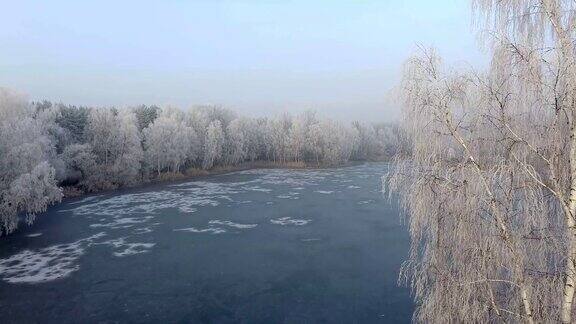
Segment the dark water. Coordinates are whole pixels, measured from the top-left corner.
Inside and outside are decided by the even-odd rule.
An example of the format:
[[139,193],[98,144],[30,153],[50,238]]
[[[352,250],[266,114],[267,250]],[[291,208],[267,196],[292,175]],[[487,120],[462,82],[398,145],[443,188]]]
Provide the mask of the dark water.
[[409,249],[406,229],[400,225],[397,208],[382,198],[380,177],[386,170],[385,164],[365,164],[357,166],[330,170],[254,170],[209,177],[186,183],[157,185],[68,201],[39,216],[37,224],[0,240],[0,321],[4,323],[36,322],[40,323],[145,322],[180,323],[398,323],[411,321],[412,304],[408,290],[397,286],[398,270]]

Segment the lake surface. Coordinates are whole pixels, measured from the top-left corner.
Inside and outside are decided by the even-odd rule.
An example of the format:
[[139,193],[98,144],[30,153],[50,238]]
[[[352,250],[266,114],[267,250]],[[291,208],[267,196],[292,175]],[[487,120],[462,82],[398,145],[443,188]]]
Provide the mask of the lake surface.
[[251,170],[201,178],[188,182],[166,183],[69,200],[38,216],[36,223],[0,240],[0,318],[3,323],[39,322],[44,323],[140,322],[185,323],[401,323],[410,321],[413,306],[408,289],[397,285],[398,269],[408,253],[409,241],[406,228],[401,225],[397,207],[381,196],[381,177],[386,171],[386,164],[371,163],[342,168],[322,170]]

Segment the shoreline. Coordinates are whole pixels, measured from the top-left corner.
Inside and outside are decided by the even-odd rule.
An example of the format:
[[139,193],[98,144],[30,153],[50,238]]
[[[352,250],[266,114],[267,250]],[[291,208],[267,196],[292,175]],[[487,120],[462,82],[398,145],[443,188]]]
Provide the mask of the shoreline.
[[78,189],[72,186],[66,187],[62,187],[63,197],[61,201],[48,207],[54,207],[68,201],[92,195],[106,194],[108,193],[131,189],[137,189],[149,187],[166,183],[174,183],[176,184],[190,181],[190,180],[242,171],[262,169],[308,170],[320,170],[347,167],[373,162],[386,162],[384,161],[373,161],[367,160],[365,161],[350,161],[346,163],[334,166],[324,165],[307,164],[303,162],[290,162],[286,163],[270,162],[247,162],[234,166],[218,167],[208,170],[198,169],[192,168],[182,173],[164,173],[157,177],[127,186],[90,192],[78,191]]

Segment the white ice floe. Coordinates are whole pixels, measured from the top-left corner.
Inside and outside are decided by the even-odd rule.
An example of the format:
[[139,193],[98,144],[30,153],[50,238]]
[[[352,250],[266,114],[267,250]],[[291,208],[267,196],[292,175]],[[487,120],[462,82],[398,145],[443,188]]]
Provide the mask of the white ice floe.
[[198,195],[193,192],[186,192],[187,189],[169,191],[165,190],[161,191],[133,194],[126,194],[113,197],[93,203],[88,203],[75,208],[69,209],[75,215],[86,215],[109,216],[129,215],[156,214],[161,210],[171,208],[175,208],[185,213],[193,213],[201,206],[218,206],[221,200],[231,200],[231,198],[225,195],[207,195]]
[[63,278],[78,270],[80,266],[75,262],[85,253],[85,249],[92,244],[96,240],[104,236],[104,233],[99,233],[71,243],[61,244],[51,246],[37,250],[24,250],[8,258],[0,260],[0,276],[5,281],[11,283],[36,283],[49,281]]
[[67,204],[69,205],[83,204],[86,203],[91,202],[98,199],[102,197],[102,195],[96,195],[98,196],[93,196],[87,197],[75,202],[71,202]]
[[112,228],[110,229],[129,228],[135,225],[147,222],[149,220],[153,218],[150,216],[143,216],[141,217],[121,217],[111,218],[113,219],[105,223],[101,218],[100,221],[101,223],[95,223],[88,226],[96,228]]
[[270,192],[273,190],[271,189],[265,188],[257,186],[243,186],[242,189],[249,191],[266,192]]
[[289,199],[296,200],[300,199],[299,196],[300,193],[298,192],[290,192],[288,193],[276,196],[277,198],[282,199]]
[[105,241],[98,244],[111,245],[114,250],[113,255],[117,257],[121,257],[149,252],[157,243],[130,243],[125,240],[127,239],[123,237],[121,238]]
[[306,239],[301,239],[302,242],[308,242],[319,241],[322,239],[318,238],[308,238]]
[[221,228],[215,227],[210,227],[202,229],[199,229],[194,227],[191,227],[187,228],[182,228],[172,230],[174,231],[179,231],[195,233],[204,233],[219,234],[227,232],[226,230]]
[[222,225],[231,227],[239,229],[249,229],[258,226],[258,224],[243,224],[237,223],[230,221],[215,220],[211,220],[210,222],[209,220],[209,224]]
[[285,225],[302,226],[308,224],[311,220],[298,219],[294,219],[290,217],[281,217],[283,218],[279,218],[270,220],[271,223],[274,224],[285,226]]
[[153,243],[135,243],[127,242],[125,237],[121,238],[102,241],[101,238],[107,235],[103,232],[78,240],[71,243],[59,244],[36,250],[24,250],[6,259],[0,259],[0,277],[5,281],[11,283],[39,283],[63,278],[80,269],[78,259],[85,254],[88,248],[95,245],[110,245],[114,250],[113,255],[119,257],[143,253],[147,252],[157,244]]
[[310,185],[316,185],[317,182],[322,180],[329,174],[328,172],[312,170],[301,170],[279,169],[256,169],[252,170],[248,170],[239,172],[241,174],[248,174],[261,176],[254,182],[264,185],[281,185],[296,186],[300,187]]
[[133,233],[138,235],[143,234],[151,233],[153,230],[149,227],[144,227],[142,228],[138,228],[133,230]]

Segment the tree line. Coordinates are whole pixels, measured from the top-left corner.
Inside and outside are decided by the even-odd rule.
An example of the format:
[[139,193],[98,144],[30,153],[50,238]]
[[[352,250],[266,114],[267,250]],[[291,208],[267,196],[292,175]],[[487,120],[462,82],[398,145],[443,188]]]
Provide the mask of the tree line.
[[394,154],[395,143],[402,138],[399,128],[392,124],[370,124],[354,122],[349,125],[331,119],[319,118],[312,110],[293,116],[285,113],[277,118],[251,118],[239,116],[232,111],[218,106],[201,106],[185,111],[174,108],[143,105],[129,108],[100,108],[55,104],[47,101],[29,102],[24,96],[0,87],[0,234],[15,231],[21,215],[29,225],[34,221],[35,215],[63,198],[63,187],[86,193],[133,185],[155,179],[191,172],[261,162],[282,166],[334,166],[353,160],[373,160],[384,159]]

